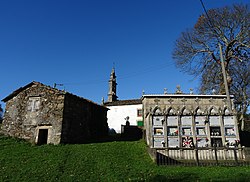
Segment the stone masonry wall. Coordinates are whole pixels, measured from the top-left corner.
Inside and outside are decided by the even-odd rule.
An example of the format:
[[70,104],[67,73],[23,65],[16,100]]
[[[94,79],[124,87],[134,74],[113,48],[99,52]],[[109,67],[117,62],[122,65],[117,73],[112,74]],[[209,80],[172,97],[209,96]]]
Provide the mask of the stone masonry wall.
[[212,108],[214,108],[216,112],[224,112],[224,110],[227,105],[225,97],[223,98],[217,97],[219,98],[214,97],[208,98],[196,97],[198,98],[192,97],[170,97],[166,98],[146,98],[143,103],[144,105],[144,112],[147,113],[152,112],[156,105],[161,111],[165,113],[169,111],[167,110],[171,108],[176,112],[177,112],[181,113],[185,107],[188,111],[192,112],[195,112],[198,108],[204,113],[209,113]]
[[[6,106],[4,118],[2,126],[2,130],[4,134],[28,140],[34,143],[37,142],[38,131],[39,127],[48,126],[50,129],[48,137],[48,143],[56,144],[60,143],[61,135],[61,130],[63,114],[64,102],[64,95],[61,91],[49,87],[39,83],[36,83],[22,91],[12,98],[6,102]],[[32,100],[36,100],[36,104],[32,103]]]
[[102,137],[107,136],[108,132],[107,118],[106,114],[107,112],[106,108],[93,103],[87,100],[71,94],[66,94],[65,101],[64,118],[62,128],[62,143],[83,143],[91,141]]

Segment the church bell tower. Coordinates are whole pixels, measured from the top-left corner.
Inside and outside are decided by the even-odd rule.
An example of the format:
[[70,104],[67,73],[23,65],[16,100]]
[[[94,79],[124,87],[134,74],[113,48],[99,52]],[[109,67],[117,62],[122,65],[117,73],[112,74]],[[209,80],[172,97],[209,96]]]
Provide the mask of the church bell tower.
[[109,102],[117,101],[117,97],[118,98],[116,94],[116,85],[117,87],[116,79],[115,70],[113,67],[110,75],[109,84],[108,100],[108,102]]

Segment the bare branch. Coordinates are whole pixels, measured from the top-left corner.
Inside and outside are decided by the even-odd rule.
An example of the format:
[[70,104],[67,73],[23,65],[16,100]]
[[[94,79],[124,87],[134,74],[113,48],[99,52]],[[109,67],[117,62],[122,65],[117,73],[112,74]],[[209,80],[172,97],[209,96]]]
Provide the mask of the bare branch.
[[[183,71],[195,76],[201,75],[201,84],[200,88],[203,93],[209,92],[214,87],[218,92],[223,89],[222,78],[219,55],[218,43],[222,44],[222,49],[226,71],[229,78],[228,80],[231,94],[235,94],[235,98],[243,103],[250,103],[250,68],[249,64],[250,50],[250,15],[248,6],[244,5],[235,5],[232,7],[227,7],[209,10],[208,13],[210,20],[209,21],[205,15],[201,15],[198,19],[197,22],[193,28],[181,33],[181,36],[176,40],[175,47],[173,51],[173,58],[177,67]],[[246,104],[241,106],[242,110],[246,110]]]

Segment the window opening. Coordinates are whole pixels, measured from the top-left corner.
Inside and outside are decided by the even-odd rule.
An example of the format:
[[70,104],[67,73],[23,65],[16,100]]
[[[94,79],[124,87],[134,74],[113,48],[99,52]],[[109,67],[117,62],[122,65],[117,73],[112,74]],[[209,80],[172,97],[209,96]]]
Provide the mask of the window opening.
[[142,109],[137,109],[137,116],[140,117],[142,116]]
[[40,106],[40,97],[30,97],[28,103],[28,111],[33,111],[31,112],[39,110]]

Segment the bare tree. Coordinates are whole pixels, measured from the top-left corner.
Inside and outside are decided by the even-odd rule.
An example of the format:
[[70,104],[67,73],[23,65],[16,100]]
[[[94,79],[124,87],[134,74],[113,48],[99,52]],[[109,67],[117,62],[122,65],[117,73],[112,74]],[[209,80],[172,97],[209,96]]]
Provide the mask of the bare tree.
[[173,58],[177,67],[183,71],[195,76],[200,76],[201,82],[200,91],[203,93],[210,93],[213,89],[218,93],[225,94],[223,79],[221,68],[220,55],[218,44],[222,44],[222,50],[230,94],[234,94],[237,102],[237,107],[242,115],[246,113],[249,105],[250,93],[249,94],[250,80],[250,69],[249,65],[250,51],[250,13],[247,5],[233,5],[232,7],[228,7],[208,10],[207,16],[204,14],[200,16],[194,27],[181,33],[181,36],[176,41],[175,47],[173,51]]

